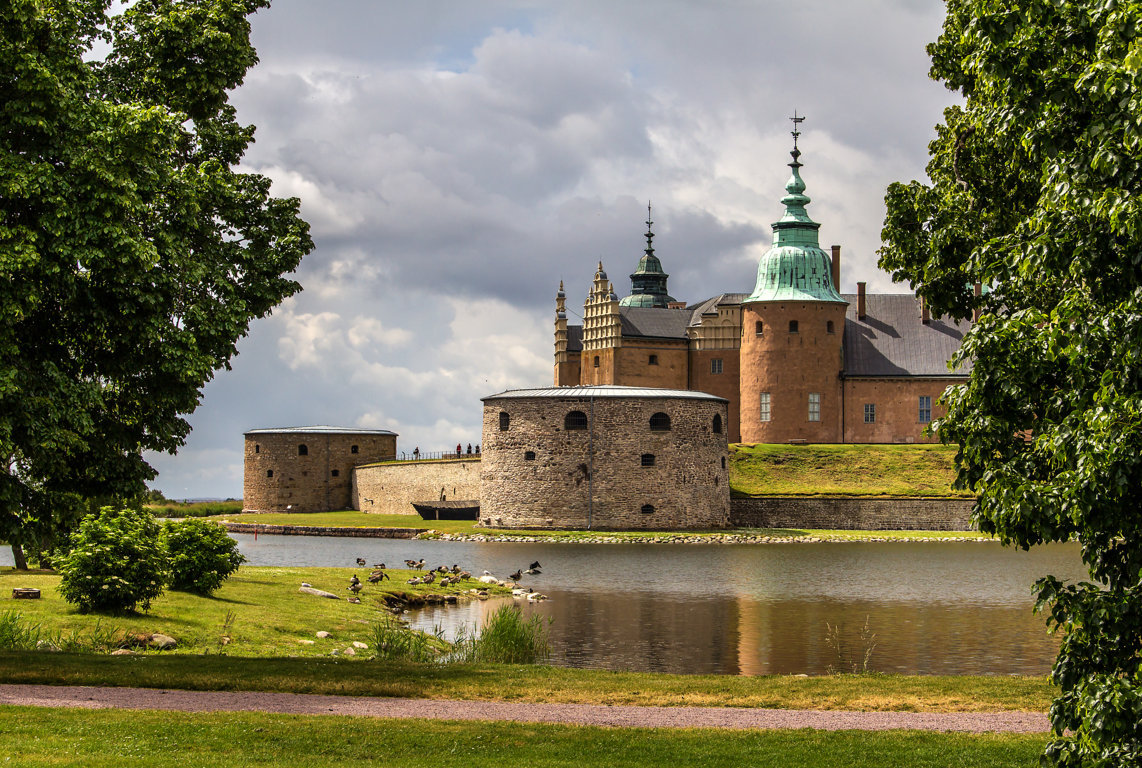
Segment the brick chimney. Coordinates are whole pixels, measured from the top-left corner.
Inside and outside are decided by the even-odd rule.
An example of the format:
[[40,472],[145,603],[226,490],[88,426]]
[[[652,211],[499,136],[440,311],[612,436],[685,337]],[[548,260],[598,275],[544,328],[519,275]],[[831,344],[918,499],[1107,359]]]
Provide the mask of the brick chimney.
[[925,299],[921,297],[920,300],[921,322],[926,325],[930,324],[930,314],[929,307]]
[[858,307],[858,319],[863,320],[866,315],[866,282],[858,282],[857,285]]
[[833,287],[839,294],[840,290],[840,269],[841,245],[831,245],[831,263]]

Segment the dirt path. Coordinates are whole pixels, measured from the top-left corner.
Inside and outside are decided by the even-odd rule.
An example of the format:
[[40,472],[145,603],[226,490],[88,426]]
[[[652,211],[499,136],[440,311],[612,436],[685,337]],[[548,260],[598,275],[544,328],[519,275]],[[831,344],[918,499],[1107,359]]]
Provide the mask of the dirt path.
[[976,733],[989,732],[1032,733],[1049,731],[1047,715],[1033,712],[945,713],[822,711],[700,707],[659,707],[405,699],[277,693],[191,691],[162,689],[0,684],[0,704],[51,707],[147,709],[195,712],[222,711],[251,711],[295,714],[467,720],[487,720],[624,727],[766,729],[873,730],[906,729]]

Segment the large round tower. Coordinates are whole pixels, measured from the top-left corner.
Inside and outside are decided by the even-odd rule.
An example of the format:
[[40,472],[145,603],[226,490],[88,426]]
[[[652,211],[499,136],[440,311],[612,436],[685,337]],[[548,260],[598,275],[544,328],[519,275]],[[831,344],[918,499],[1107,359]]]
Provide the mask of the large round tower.
[[802,118],[795,118],[792,174],[786,185],[785,214],[773,226],[773,247],[760,259],[754,292],[742,302],[742,335],[740,365],[740,411],[741,441],[747,443],[842,442],[841,380],[843,331],[847,304],[834,286],[831,257],[819,247],[818,224],[810,219],[804,208],[810,201],[800,174],[797,125]]

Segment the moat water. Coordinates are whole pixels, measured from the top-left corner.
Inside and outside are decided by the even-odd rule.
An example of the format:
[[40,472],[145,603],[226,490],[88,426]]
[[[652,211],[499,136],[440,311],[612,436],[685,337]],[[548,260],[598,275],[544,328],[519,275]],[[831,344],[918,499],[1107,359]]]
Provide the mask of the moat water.
[[[1075,581],[1085,577],[1077,545],[1053,545],[1022,552],[990,542],[831,543],[750,545],[485,543],[292,536],[234,535],[251,565],[354,567],[357,557],[401,567],[405,559],[425,559],[428,566],[457,564],[477,575],[486,569],[502,578],[538,559],[543,571],[520,582],[551,597],[544,603],[515,602],[527,613],[548,618],[554,663],[567,666],[682,673],[753,674],[817,674],[861,664],[869,646],[868,669],[888,673],[943,674],[1044,674],[1051,669],[1059,640],[1046,633],[1044,617],[1033,613],[1032,582],[1047,573]],[[475,626],[504,601],[491,599],[406,613],[411,625],[429,632],[440,626],[447,635]],[[11,565],[10,549],[0,547],[0,565]]]
[[[843,543],[749,545],[488,543],[282,536],[235,535],[251,565],[354,566],[357,557],[403,567],[403,560],[424,558],[428,567],[457,564],[477,575],[486,569],[502,578],[538,559],[543,573],[520,581],[551,598],[534,604],[517,601],[525,612],[548,618],[554,663],[567,666],[681,673],[754,674],[818,674],[862,663],[869,646],[868,669],[878,672],[920,674],[1046,674],[1052,665],[1059,640],[1045,632],[1044,616],[1033,614],[1032,583],[1046,573],[1073,580],[1085,577],[1077,545],[1054,545],[1021,552],[991,542]],[[478,623],[502,601],[473,602],[457,606],[428,608],[405,615],[413,626],[429,631],[439,626],[448,634]]]

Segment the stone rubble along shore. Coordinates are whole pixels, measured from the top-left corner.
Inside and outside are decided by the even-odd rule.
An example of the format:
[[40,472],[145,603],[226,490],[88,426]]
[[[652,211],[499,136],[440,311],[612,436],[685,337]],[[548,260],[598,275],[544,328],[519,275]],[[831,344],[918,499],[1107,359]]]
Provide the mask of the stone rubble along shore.
[[603,533],[584,535],[574,533],[534,536],[519,534],[501,534],[493,531],[465,534],[406,528],[337,527],[220,522],[227,530],[234,533],[257,533],[263,535],[300,535],[375,538],[425,539],[445,541],[473,542],[570,543],[610,544],[615,543],[758,544],[855,542],[934,542],[997,541],[991,538],[971,536],[951,536],[936,538],[928,536],[777,536],[742,533],[672,534],[668,533],[626,536]]

